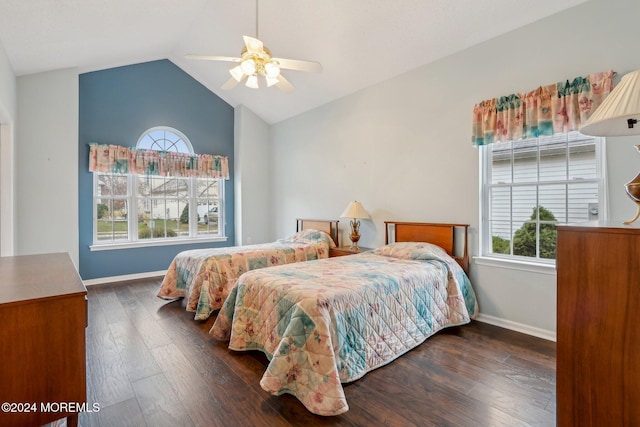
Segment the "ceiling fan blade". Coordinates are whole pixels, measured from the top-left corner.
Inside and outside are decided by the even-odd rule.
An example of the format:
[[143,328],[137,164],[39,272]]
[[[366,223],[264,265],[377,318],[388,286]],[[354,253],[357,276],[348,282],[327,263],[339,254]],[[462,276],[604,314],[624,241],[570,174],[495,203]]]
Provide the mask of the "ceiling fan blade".
[[190,59],[207,60],[220,61],[237,62],[241,62],[242,59],[238,57],[219,56],[213,55],[186,54],[184,58]]
[[274,85],[277,87],[281,90],[285,92],[292,92],[296,89],[295,88],[288,80],[281,75],[278,75],[277,80],[279,81]]
[[280,68],[308,72],[319,72],[322,70],[322,66],[319,62],[300,60],[280,58],[272,58],[280,64]]
[[239,82],[232,77],[233,78],[231,78],[225,82],[225,84],[221,86],[221,89],[225,90],[229,90],[234,88]]
[[256,53],[260,54],[264,52],[264,49],[263,42],[256,38],[255,38],[248,36],[243,36],[244,41],[247,49],[247,52],[252,53]]

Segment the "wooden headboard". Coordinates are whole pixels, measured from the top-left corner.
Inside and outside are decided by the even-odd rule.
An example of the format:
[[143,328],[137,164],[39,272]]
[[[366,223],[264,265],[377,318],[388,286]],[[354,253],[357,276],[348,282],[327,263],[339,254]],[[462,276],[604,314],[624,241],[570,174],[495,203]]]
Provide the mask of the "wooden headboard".
[[308,229],[313,229],[325,232],[330,235],[336,245],[339,246],[338,220],[329,220],[307,219],[302,219],[298,218],[296,225],[296,232]]
[[[434,244],[441,247],[459,263],[467,274],[469,270],[468,239],[468,224],[429,223],[385,221],[385,244],[390,244],[390,228],[394,229],[394,242],[426,242]],[[464,229],[464,238],[462,252],[456,247],[455,234],[456,229]]]

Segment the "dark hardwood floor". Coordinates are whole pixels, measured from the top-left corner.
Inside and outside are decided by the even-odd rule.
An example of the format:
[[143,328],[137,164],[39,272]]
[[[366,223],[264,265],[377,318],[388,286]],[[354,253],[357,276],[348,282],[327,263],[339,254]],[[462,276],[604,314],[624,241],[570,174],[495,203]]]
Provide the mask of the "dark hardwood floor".
[[88,404],[99,403],[100,411],[80,414],[80,425],[84,427],[101,426],[321,426],[326,425],[359,426],[383,425],[394,426],[555,426],[555,343],[478,322],[440,332],[415,349],[386,366],[369,373],[361,379],[344,387],[350,411],[335,417],[322,417],[311,414],[292,395],[272,396],[261,389],[259,382],[266,365],[266,357],[260,352],[231,352],[225,345],[207,335],[215,316],[202,323],[193,320],[193,314],[185,312],[180,301],[168,302],[155,297],[161,279],[151,279],[119,284],[94,286],[88,288],[89,324],[87,331],[87,372]]

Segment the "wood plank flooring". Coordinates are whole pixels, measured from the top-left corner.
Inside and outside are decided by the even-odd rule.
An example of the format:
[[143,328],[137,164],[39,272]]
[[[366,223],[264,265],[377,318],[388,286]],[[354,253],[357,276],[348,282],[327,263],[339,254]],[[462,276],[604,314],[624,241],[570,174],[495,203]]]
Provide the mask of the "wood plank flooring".
[[415,349],[389,364],[344,387],[350,411],[335,417],[322,417],[311,414],[292,395],[272,396],[261,389],[259,382],[268,360],[260,352],[231,352],[225,345],[207,335],[216,315],[205,322],[194,322],[192,313],[185,312],[180,301],[168,302],[155,297],[161,278],[88,287],[89,325],[87,331],[87,375],[88,403],[98,403],[101,411],[79,415],[81,426],[309,426],[370,426],[374,425],[397,426],[555,426],[555,343],[478,322],[440,332]]

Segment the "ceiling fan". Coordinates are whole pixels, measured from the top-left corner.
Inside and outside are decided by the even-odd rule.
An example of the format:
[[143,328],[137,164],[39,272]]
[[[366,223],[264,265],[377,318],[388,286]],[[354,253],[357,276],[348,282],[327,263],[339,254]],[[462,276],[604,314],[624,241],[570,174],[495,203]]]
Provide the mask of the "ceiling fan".
[[228,71],[232,77],[223,85],[221,89],[231,89],[244,80],[247,87],[256,89],[260,87],[260,80],[265,79],[267,87],[275,86],[285,92],[291,92],[296,88],[281,74],[281,70],[292,70],[308,72],[318,72],[322,70],[322,66],[319,62],[273,57],[271,52],[258,37],[258,0],[256,0],[256,37],[243,36],[245,46],[242,50],[240,57],[234,57],[211,55],[189,54],[185,58],[239,63]]

